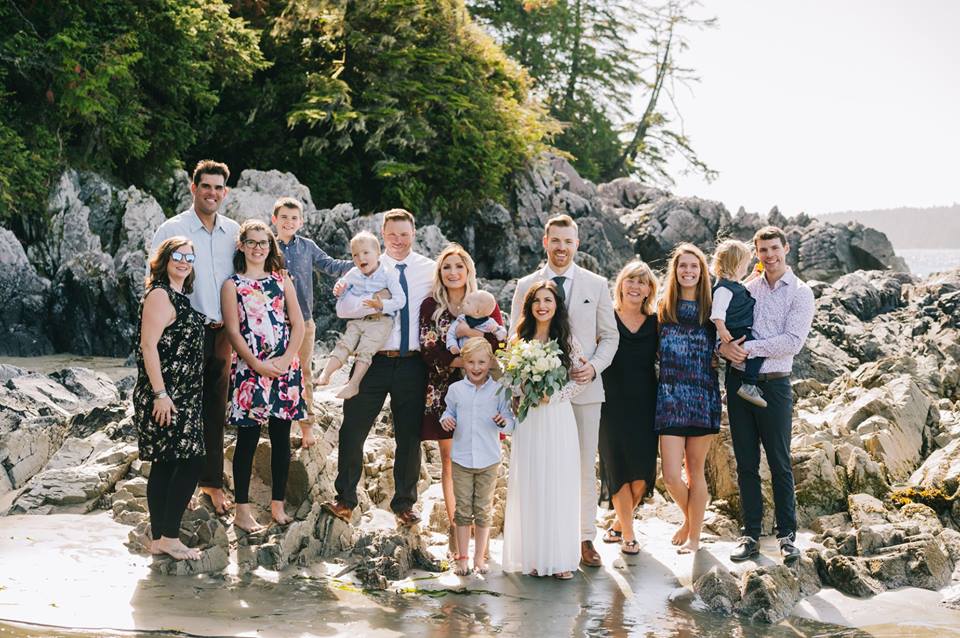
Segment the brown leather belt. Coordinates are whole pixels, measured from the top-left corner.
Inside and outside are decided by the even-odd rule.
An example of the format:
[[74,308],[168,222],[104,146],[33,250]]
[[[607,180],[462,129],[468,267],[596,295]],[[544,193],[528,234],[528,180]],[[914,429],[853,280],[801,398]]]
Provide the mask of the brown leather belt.
[[[757,380],[760,382],[768,381],[790,377],[791,372],[773,372],[769,373],[761,373],[757,375]],[[735,368],[730,369],[739,376],[743,377],[744,372]]]
[[377,356],[381,356],[389,358],[407,358],[421,355],[418,350],[411,350],[404,354],[397,350],[381,350],[376,353]]

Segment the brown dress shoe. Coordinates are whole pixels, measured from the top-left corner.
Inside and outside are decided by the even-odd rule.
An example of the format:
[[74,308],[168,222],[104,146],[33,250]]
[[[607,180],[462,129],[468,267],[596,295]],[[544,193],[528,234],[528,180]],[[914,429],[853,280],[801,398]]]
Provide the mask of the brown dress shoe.
[[581,563],[586,566],[593,567],[600,567],[602,564],[601,556],[596,550],[592,541],[581,541]]
[[409,509],[402,512],[394,514],[401,526],[408,527],[419,523],[421,519],[417,513],[412,509]]
[[322,502],[322,509],[349,524],[351,521],[353,508],[344,504],[337,500]]

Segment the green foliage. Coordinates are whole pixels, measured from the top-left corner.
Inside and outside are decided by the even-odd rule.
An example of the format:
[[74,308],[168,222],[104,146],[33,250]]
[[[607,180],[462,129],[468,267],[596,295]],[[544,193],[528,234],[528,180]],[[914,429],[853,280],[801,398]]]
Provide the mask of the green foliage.
[[678,153],[691,168],[713,178],[714,172],[698,158],[685,134],[671,125],[675,117],[670,93],[673,86],[696,80],[691,71],[678,65],[677,56],[687,47],[683,30],[712,26],[713,20],[691,18],[695,0],[673,0],[655,3],[630,0],[473,0],[468,3],[475,17],[495,34],[508,53],[529,71],[551,115],[563,122],[564,130],[555,140],[556,147],[572,155],[574,165],[584,177],[597,181],[632,174],[653,181],[673,183],[667,168],[671,157]]
[[0,114],[0,139],[9,139],[13,154],[0,160],[0,180],[5,192],[0,197],[0,217],[28,236],[42,231],[44,220],[35,213],[44,210],[43,197],[54,173],[65,165],[92,168],[140,184],[180,163],[182,155],[195,139],[195,122],[209,115],[218,103],[218,92],[225,84],[246,78],[266,64],[257,46],[256,34],[230,12],[226,3],[201,0],[101,0],[97,2],[40,0],[30,3],[0,0],[0,90],[7,98]]
[[529,97],[526,74],[470,19],[461,0],[387,0],[321,1],[293,0],[247,18],[260,21],[263,31],[262,49],[273,64],[247,84],[228,90],[202,149],[238,165],[291,171],[310,187],[318,204],[349,200],[366,210],[397,206],[455,225],[487,199],[503,200],[506,178],[543,147],[542,141],[551,131],[551,122]]

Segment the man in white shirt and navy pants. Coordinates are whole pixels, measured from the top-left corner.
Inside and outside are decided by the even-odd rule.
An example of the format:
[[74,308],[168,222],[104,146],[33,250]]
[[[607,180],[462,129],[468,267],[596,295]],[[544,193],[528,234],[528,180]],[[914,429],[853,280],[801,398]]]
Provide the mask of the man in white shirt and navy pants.
[[396,450],[394,465],[395,493],[390,505],[400,524],[406,526],[418,523],[419,517],[414,509],[417,499],[417,484],[420,472],[420,430],[425,404],[426,367],[420,355],[419,330],[419,310],[423,300],[431,294],[436,262],[411,250],[415,234],[414,215],[403,209],[393,209],[384,213],[382,228],[385,252],[380,261],[386,266],[396,270],[407,297],[405,306],[397,312],[393,331],[381,350],[374,355],[370,368],[361,382],[358,395],[344,401],[344,418],[339,432],[338,473],[335,483],[336,500],[322,504],[328,512],[348,522],[358,502],[356,489],[362,474],[364,442],[386,399],[390,394]]

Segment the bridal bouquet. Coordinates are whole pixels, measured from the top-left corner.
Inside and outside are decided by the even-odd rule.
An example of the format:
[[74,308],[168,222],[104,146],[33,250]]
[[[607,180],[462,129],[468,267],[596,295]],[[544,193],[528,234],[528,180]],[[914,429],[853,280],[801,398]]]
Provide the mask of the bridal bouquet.
[[517,412],[518,421],[524,420],[530,408],[539,404],[543,396],[549,396],[560,390],[568,381],[568,370],[561,365],[561,350],[555,339],[545,343],[534,339],[527,341],[518,339],[496,353],[497,359],[503,371],[500,379],[501,389],[509,399],[519,399],[519,406]]

